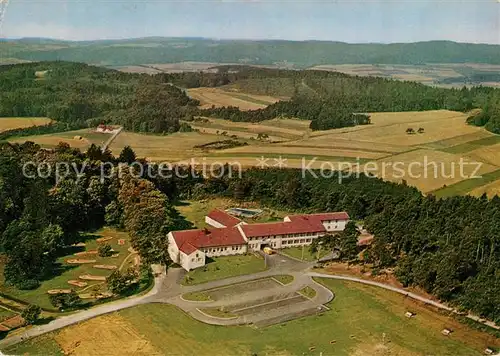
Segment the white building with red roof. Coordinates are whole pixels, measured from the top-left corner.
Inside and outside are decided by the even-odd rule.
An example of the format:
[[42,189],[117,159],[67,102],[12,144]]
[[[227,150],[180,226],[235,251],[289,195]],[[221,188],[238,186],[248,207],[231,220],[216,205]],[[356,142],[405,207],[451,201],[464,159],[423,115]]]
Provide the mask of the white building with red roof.
[[283,222],[248,224],[236,218],[221,210],[216,209],[207,215],[206,223],[216,228],[192,230],[176,231],[168,233],[169,245],[169,254],[173,262],[177,263],[188,271],[205,265],[206,257],[211,257],[244,254],[250,251],[257,251],[267,247],[278,249],[312,244],[313,239],[332,233],[343,231],[349,219],[349,215],[345,212],[316,214],[294,215],[285,217]]

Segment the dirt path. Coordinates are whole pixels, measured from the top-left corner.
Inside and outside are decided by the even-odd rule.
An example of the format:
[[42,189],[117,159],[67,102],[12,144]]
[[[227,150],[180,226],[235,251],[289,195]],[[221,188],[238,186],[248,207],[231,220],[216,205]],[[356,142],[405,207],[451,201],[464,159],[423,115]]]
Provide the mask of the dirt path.
[[104,145],[102,148],[103,153],[108,147],[109,147],[119,134],[123,131],[123,127],[120,127],[108,140]]

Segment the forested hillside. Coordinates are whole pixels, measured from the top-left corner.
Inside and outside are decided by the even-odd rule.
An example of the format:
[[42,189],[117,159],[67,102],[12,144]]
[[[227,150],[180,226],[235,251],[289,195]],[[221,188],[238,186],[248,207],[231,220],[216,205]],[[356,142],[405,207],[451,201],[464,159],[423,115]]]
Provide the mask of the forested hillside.
[[[265,69],[243,66],[219,66],[217,73],[141,74],[131,74],[82,64],[62,62],[43,62],[4,66],[0,66],[0,116],[46,116],[59,122],[50,126],[21,130],[33,134],[96,126],[100,123],[118,124],[130,131],[154,133],[170,133],[189,128],[179,124],[181,119],[189,120],[197,116],[207,116],[236,121],[258,122],[279,117],[291,117],[310,121],[312,130],[320,130],[370,124],[369,112],[391,112],[445,109],[466,112],[476,108],[482,109],[482,113],[471,118],[471,124],[484,125],[492,132],[500,133],[500,90],[486,87],[455,89],[436,88],[413,82],[405,82],[372,77],[356,77],[334,72]],[[262,94],[286,98],[263,109],[244,112],[234,107],[199,109],[197,100],[190,99],[182,88],[194,88],[203,86],[220,87],[245,93]],[[1,138],[21,132],[2,133]]]
[[249,111],[241,111],[236,108],[224,108],[202,110],[203,115],[221,118],[233,121],[244,121],[257,122],[281,116],[311,120],[311,129],[316,130],[330,129],[369,123],[369,118],[359,113],[380,112],[418,111],[444,109],[467,112],[475,108],[483,109],[482,115],[471,117],[471,123],[482,126],[495,133],[500,133],[500,90],[487,87],[479,87],[456,89],[436,88],[413,82],[405,82],[373,77],[357,77],[334,72],[278,70],[236,66],[222,66],[217,73],[194,73],[158,74],[164,81],[171,82],[183,87],[226,86],[228,90],[235,90],[248,93],[282,97],[287,96],[292,98],[271,105],[264,109]]
[[496,64],[500,63],[500,46],[494,45],[458,43],[447,41],[436,41],[412,43],[380,44],[351,44],[339,42],[317,41],[295,41],[273,40],[256,41],[244,40],[218,40],[198,38],[170,38],[153,37],[137,39],[92,41],[75,42],[39,39],[10,40],[0,44],[1,57],[35,61],[47,61],[60,60],[103,65],[128,65],[160,63],[172,63],[186,61],[272,65],[277,64],[302,68],[324,64],[413,64],[436,63],[464,63],[468,62]]
[[179,119],[196,108],[198,102],[188,98],[182,90],[158,81],[147,75],[128,74],[84,64],[58,62],[34,63],[5,66],[0,66],[0,116],[26,117],[41,117],[45,116],[58,121],[57,125],[35,129],[39,134],[53,130],[71,129],[97,125],[102,122],[120,125],[131,131],[161,133],[178,131],[180,127]]

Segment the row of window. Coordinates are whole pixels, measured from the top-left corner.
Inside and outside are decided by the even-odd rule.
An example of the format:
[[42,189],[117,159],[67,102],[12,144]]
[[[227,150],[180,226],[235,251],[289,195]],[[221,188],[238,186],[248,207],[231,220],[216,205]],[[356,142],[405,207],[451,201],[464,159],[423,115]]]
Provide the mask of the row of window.
[[256,241],[266,239],[286,238],[306,237],[310,237],[308,236],[314,237],[319,236],[322,234],[320,233],[302,233],[298,234],[293,234],[279,235],[271,236],[273,235],[261,237],[249,237],[248,240],[251,241]]
[[233,246],[229,247],[224,247],[212,248],[204,249],[203,251],[207,253],[212,253],[228,251],[230,250],[235,251],[239,251],[244,248],[242,247],[244,246]]
[[290,240],[286,240],[282,241],[282,245],[292,244],[296,244],[311,243],[312,241],[312,239],[310,238],[306,239],[302,239]]

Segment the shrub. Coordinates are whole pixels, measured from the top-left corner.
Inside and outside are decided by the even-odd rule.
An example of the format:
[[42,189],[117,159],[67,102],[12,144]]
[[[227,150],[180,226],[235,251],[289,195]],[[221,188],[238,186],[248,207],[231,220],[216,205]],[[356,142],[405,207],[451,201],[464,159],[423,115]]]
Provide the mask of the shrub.
[[40,286],[40,282],[37,280],[31,279],[27,279],[29,280],[24,280],[17,283],[16,282],[16,287],[21,290],[33,290],[39,287]]
[[41,313],[41,308],[37,305],[30,305],[24,309],[21,314],[22,317],[25,321],[25,325],[31,324],[35,324],[37,320],[38,320]]
[[103,244],[98,247],[98,255],[101,257],[108,257],[112,255],[113,253],[112,247],[108,244]]

